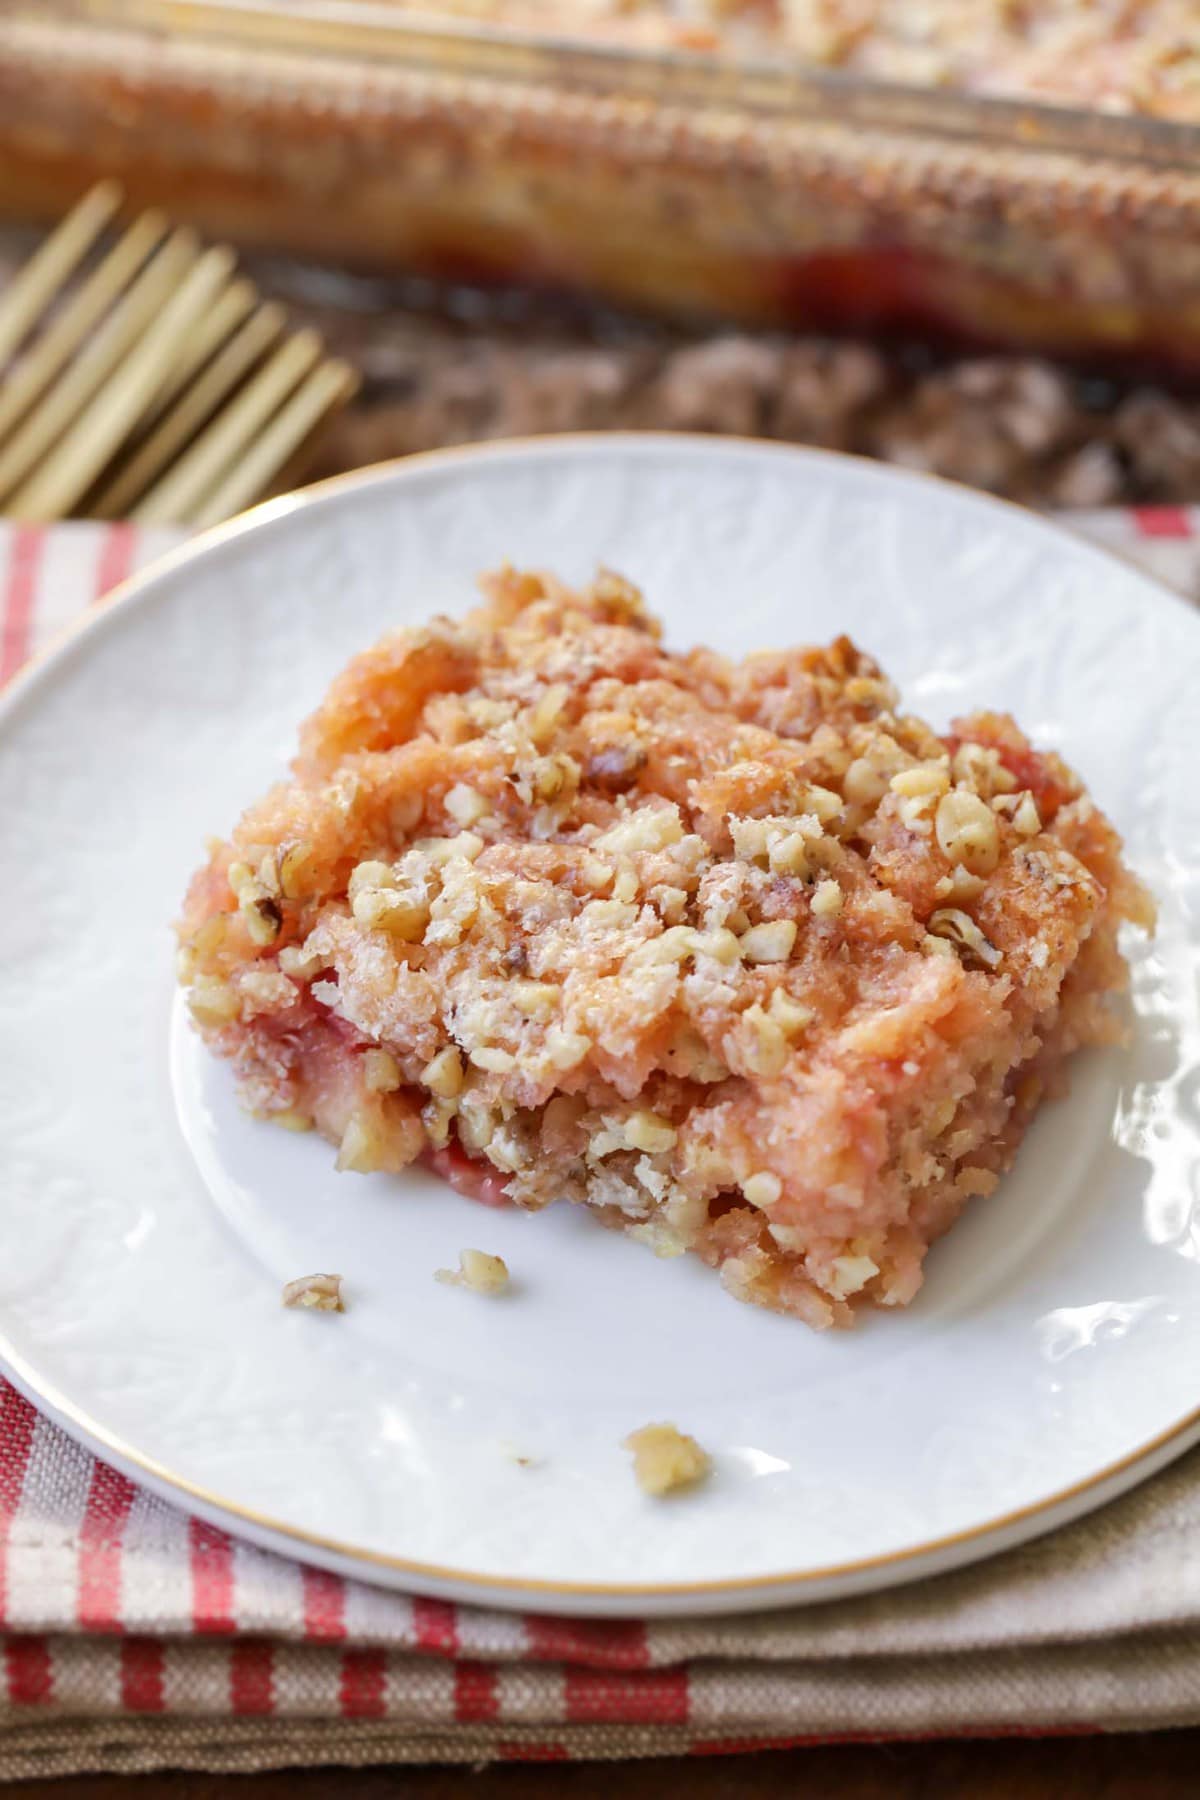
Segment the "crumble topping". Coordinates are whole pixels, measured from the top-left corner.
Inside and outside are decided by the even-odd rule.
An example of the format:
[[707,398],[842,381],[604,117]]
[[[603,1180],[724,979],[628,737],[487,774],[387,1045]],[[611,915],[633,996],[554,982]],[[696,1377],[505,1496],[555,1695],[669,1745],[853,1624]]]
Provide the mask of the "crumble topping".
[[486,583],[487,605],[467,618],[394,634],[350,664],[304,729],[292,776],[249,810],[192,881],[180,930],[180,973],[198,1030],[233,1066],[246,1107],[293,1130],[313,1125],[336,1145],[340,1170],[395,1173],[422,1158],[475,1198],[536,1209],[565,1197],[664,1256],[697,1253],[735,1296],[824,1326],[850,1324],[856,1307],[904,1305],[918,1289],[925,1252],[971,1197],[991,1191],[1071,1049],[1118,1035],[1111,999],[1127,979],[1116,936],[1122,919],[1149,926],[1153,907],[1122,863],[1117,835],[1058,756],[1034,749],[1008,717],[981,711],[941,735],[908,713],[876,663],[848,640],[727,659],[705,649],[671,653],[631,584],[607,572],[579,593],[548,577],[504,570]]

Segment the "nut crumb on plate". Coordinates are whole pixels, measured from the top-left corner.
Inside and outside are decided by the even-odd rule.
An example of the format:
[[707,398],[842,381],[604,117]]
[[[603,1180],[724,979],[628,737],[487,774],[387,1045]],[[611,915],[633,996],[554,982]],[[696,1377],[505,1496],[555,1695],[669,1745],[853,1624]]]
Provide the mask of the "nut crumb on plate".
[[497,1294],[507,1291],[510,1285],[509,1271],[503,1259],[498,1256],[475,1249],[465,1249],[459,1253],[459,1270],[437,1269],[435,1278],[444,1285],[457,1285],[482,1294]]
[[695,1439],[670,1423],[652,1423],[634,1431],[623,1441],[623,1447],[633,1453],[635,1478],[645,1493],[657,1496],[696,1484],[706,1477],[711,1467],[710,1458]]
[[285,1307],[332,1312],[343,1312],[342,1276],[337,1274],[313,1274],[289,1282],[283,1287],[282,1298]]
[[539,1466],[542,1459],[521,1450],[509,1439],[498,1440],[497,1448],[505,1460],[521,1468],[535,1468]]

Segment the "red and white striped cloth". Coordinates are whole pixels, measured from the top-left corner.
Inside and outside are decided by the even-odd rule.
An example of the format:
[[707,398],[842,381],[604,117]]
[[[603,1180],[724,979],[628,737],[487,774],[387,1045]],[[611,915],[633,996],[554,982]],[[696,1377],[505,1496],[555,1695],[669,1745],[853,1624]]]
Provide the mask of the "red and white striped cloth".
[[[841,1739],[1099,1730],[1200,1723],[1200,1452],[1092,1519],[984,1566],[889,1594],[789,1613],[653,1624],[574,1622],[492,1612],[385,1592],[257,1550],[153,1498],[79,1448],[0,1379],[0,1777],[164,1766],[240,1770],[304,1763],[693,1754]],[[39,529],[0,523],[0,682],[121,579],[171,543],[173,534],[83,524]],[[1079,527],[1193,595],[1200,594],[1200,512],[1151,508],[1078,517]]]

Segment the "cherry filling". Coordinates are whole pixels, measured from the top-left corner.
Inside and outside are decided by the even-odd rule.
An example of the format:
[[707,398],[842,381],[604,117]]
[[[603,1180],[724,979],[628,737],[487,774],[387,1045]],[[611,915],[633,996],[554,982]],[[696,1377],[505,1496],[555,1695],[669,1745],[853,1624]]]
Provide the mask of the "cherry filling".
[[431,1170],[455,1189],[458,1193],[483,1205],[494,1208],[506,1207],[512,1204],[505,1190],[506,1178],[484,1160],[470,1157],[456,1140],[452,1139],[445,1147],[428,1151],[423,1159]]

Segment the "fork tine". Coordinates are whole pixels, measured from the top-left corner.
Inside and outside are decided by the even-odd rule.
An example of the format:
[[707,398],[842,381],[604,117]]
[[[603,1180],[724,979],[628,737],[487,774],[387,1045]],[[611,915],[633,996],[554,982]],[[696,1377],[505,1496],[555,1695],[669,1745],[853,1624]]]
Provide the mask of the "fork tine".
[[33,471],[40,458],[63,434],[161,310],[173,288],[196,259],[198,244],[192,232],[174,232],[122,297],[104,324],[37,408],[12,435],[0,455],[0,500],[4,498]]
[[229,277],[234,261],[233,251],[219,246],[201,255],[113,377],[95,395],[69,436],[13,497],[10,508],[18,517],[39,523],[64,516],[83,495],[150,402],[177,357],[181,340]]
[[234,457],[238,456],[316,362],[322,350],[318,333],[308,328],[293,335],[276,352],[236,398],[229,403],[179,460],[132,510],[131,519],[142,525],[185,522]]
[[230,282],[211,308],[198,322],[143,422],[144,427],[153,427],[185,388],[193,376],[251,313],[258,302],[257,290],[249,279],[239,278]]
[[149,211],[134,222],[29,351],[0,390],[0,438],[22,416],[56,376],[168,230],[163,215]]
[[0,366],[5,363],[37,320],[64,281],[80,263],[120,203],[122,192],[116,182],[103,182],[90,190],[39,248],[8,287],[0,304]]
[[343,361],[330,361],[313,370],[253,444],[185,522],[197,529],[215,524],[244,508],[269,485],[270,481],[325,414],[351,396],[360,383],[356,371]]
[[283,330],[287,319],[282,305],[268,302],[256,311],[194,383],[162,417],[125,466],[105,486],[89,510],[89,515],[100,520],[122,517],[219,406],[244,375]]

